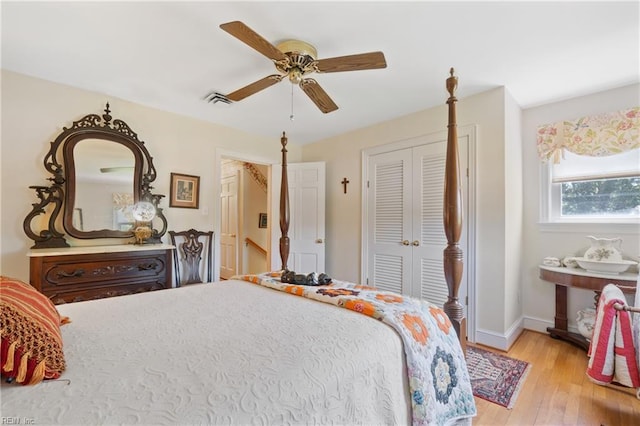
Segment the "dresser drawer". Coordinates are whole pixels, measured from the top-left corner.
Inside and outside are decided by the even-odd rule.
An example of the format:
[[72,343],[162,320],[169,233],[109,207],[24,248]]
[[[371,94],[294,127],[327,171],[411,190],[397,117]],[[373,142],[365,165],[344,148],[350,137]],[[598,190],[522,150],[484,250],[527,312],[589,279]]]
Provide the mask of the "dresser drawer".
[[151,250],[120,251],[113,253],[99,253],[41,256],[31,257],[30,273],[32,285],[56,303],[72,302],[121,295],[166,288],[170,288],[172,280],[171,257],[171,249]]
[[87,284],[93,285],[97,283],[116,280],[135,279],[147,279],[151,277],[164,277],[166,274],[165,253],[132,257],[114,256],[103,256],[93,255],[94,259],[69,259],[65,256],[44,260],[42,268],[43,284],[47,286],[57,286]]

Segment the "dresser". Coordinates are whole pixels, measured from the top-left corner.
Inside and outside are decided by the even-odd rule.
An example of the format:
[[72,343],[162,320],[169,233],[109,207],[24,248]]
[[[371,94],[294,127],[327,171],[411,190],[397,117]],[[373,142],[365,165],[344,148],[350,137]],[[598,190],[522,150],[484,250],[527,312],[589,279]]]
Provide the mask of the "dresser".
[[73,302],[172,288],[172,253],[175,246],[164,244],[134,245],[124,245],[35,249],[28,252],[30,260],[30,284],[47,296],[56,304]]

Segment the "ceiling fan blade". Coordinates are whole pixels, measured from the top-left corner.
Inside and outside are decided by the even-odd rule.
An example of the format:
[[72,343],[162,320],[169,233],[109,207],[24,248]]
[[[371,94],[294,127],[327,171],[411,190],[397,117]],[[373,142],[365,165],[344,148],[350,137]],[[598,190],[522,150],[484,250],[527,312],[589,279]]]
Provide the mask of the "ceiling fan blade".
[[227,32],[265,56],[275,61],[287,60],[289,58],[269,42],[257,33],[240,21],[233,21],[227,23],[221,24],[220,28]]
[[328,113],[334,111],[339,108],[317,82],[316,80],[309,78],[300,81],[299,85],[302,89],[323,113]]
[[317,60],[316,64],[318,72],[325,72],[323,73],[350,71],[386,68],[386,61],[383,52],[371,52],[367,53],[329,58]]
[[250,84],[225,96],[232,101],[239,101],[245,98],[269,87],[281,81],[285,76],[276,74],[275,75],[271,75]]

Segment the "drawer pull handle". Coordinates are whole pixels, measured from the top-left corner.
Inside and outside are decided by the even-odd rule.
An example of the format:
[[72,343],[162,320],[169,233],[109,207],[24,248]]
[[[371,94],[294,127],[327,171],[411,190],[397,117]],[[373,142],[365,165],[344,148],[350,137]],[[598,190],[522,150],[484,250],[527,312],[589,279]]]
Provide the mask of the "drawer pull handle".
[[154,270],[157,268],[158,264],[155,262],[148,262],[150,263],[146,263],[138,264],[138,269],[142,271],[147,270]]
[[60,278],[64,278],[81,277],[85,273],[84,269],[78,269],[71,272],[61,271],[58,272],[57,275]]

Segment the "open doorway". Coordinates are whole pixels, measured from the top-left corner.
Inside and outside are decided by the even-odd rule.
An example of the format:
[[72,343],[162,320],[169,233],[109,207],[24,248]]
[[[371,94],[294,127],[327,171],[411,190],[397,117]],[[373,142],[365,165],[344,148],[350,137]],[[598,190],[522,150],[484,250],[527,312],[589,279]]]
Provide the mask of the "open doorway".
[[270,257],[269,253],[270,241],[270,232],[268,176],[270,175],[270,166],[228,157],[222,155],[220,165],[220,230],[219,234],[220,252],[219,273],[221,279],[227,279],[236,274],[254,274],[269,271]]

